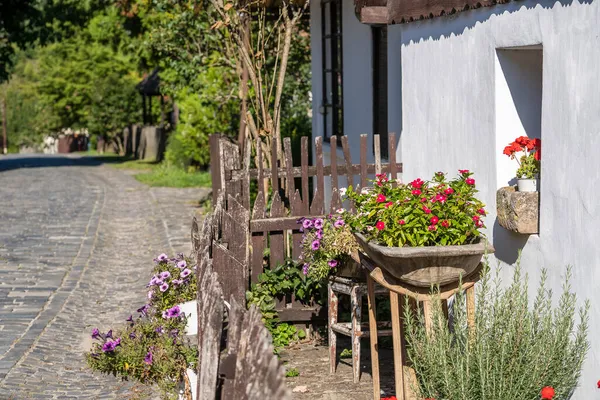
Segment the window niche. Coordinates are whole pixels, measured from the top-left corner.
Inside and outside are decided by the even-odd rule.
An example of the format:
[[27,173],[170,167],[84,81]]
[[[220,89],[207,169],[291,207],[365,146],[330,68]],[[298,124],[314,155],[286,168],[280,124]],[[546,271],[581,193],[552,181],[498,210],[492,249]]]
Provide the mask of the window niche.
[[503,149],[516,138],[522,136],[541,139],[542,127],[543,61],[543,50],[541,45],[496,49],[495,95],[496,119],[496,142],[497,206],[498,224],[513,232],[524,234],[535,234],[539,232],[539,192],[519,192],[515,190],[517,162],[503,154]]

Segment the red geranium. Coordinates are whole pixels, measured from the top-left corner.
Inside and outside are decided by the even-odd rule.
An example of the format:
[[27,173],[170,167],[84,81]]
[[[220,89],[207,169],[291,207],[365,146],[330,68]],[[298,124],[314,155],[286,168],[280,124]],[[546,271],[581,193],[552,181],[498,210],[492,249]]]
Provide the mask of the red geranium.
[[549,386],[545,386],[547,387],[542,388],[541,393],[541,399],[544,400],[552,400],[555,395],[555,391],[553,387]]

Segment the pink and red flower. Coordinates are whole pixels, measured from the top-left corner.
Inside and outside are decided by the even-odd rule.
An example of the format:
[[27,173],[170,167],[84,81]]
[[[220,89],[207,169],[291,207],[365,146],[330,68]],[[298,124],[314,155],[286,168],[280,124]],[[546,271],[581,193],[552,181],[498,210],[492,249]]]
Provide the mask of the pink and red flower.
[[385,223],[382,221],[378,221],[376,224],[376,228],[380,231],[385,229]]
[[434,217],[431,217],[430,221],[431,225],[436,225],[438,223],[439,219],[437,216],[432,216]]
[[469,178],[465,180],[466,184],[470,185],[474,185],[475,184],[475,180],[473,178]]
[[542,388],[541,393],[541,399],[544,400],[552,400],[555,395],[555,391],[553,387],[549,386],[545,386],[547,387]]
[[381,194],[380,193],[377,197],[376,201],[379,203],[387,202],[385,201],[387,200],[385,195]]

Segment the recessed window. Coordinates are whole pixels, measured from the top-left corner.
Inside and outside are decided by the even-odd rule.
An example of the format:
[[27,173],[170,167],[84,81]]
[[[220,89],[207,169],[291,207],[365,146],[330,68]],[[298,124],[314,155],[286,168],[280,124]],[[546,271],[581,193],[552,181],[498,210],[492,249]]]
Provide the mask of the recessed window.
[[497,188],[513,185],[518,164],[502,153],[505,146],[520,136],[526,136],[530,138],[541,138],[543,75],[543,51],[540,45],[498,49],[496,53],[495,93],[496,115],[496,149],[497,171]]

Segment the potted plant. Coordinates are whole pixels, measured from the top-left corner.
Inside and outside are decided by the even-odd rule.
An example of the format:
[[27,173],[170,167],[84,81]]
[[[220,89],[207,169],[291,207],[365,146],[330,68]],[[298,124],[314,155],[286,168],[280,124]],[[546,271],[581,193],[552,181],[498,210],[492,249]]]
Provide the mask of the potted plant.
[[[516,173],[517,179],[517,189],[521,192],[535,192],[539,190],[539,177],[541,157],[541,139],[530,139],[524,136],[521,136],[504,148],[503,153],[512,159],[516,160],[519,165]],[[519,158],[517,153],[523,153]]]
[[350,187],[346,196],[355,203],[356,213],[345,213],[345,220],[354,232],[358,242],[367,255],[381,267],[400,280],[416,286],[428,287],[432,284],[442,285],[458,281],[461,275],[466,276],[475,270],[485,252],[493,252],[493,247],[489,246],[480,230],[485,227],[483,220],[486,214],[483,203],[476,198],[475,182],[470,171],[460,170],[460,177],[447,182],[444,173],[437,172],[431,181],[416,179],[408,184],[389,180],[384,174],[377,175],[373,188],[363,188],[359,193]]
[[303,261],[303,273],[313,279],[319,281],[324,281],[332,274],[350,277],[362,277],[359,265],[349,256],[354,252],[358,251],[359,247],[351,231],[340,214],[346,211],[340,208],[337,215],[330,215],[324,218],[303,218],[298,221],[302,226],[303,235],[301,260]]
[[164,252],[154,260],[155,266],[153,271],[154,275],[148,284],[149,289],[148,294],[148,298],[154,307],[165,312],[175,306],[178,306],[180,310],[187,318],[187,324],[185,328],[185,334],[189,335],[193,335],[197,334],[197,289],[196,276],[195,272],[196,268],[190,259],[185,258],[183,254],[179,254],[173,258],[169,258]]
[[195,395],[195,387],[191,386],[196,379],[194,369],[197,362],[197,349],[182,332],[185,328],[186,318],[176,306],[168,310],[164,317],[162,312],[149,305],[145,305],[137,311],[141,314],[135,319],[131,315],[127,320],[127,324],[123,329],[110,330],[104,334],[96,328],[92,330],[91,337],[95,340],[90,351],[86,355],[87,364],[94,370],[104,373],[119,376],[124,380],[135,379],[145,384],[157,384],[163,393],[163,397],[168,399],[181,398],[190,399],[190,396],[181,397],[181,382],[188,386],[182,392]]

